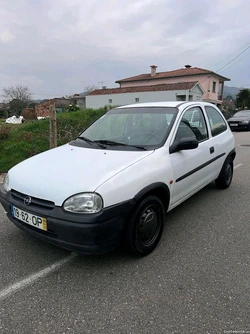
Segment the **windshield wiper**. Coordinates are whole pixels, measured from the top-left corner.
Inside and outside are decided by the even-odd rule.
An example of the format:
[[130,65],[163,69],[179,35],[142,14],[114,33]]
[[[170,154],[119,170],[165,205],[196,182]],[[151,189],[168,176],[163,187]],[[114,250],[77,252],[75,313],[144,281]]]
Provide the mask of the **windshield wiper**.
[[117,146],[132,147],[137,148],[141,150],[146,150],[146,148],[142,146],[132,145],[118,142],[110,140],[97,140],[95,141],[94,142],[94,143],[103,144],[113,146]]
[[90,144],[96,144],[101,147],[104,148],[105,148],[107,147],[101,144],[103,143],[99,143],[95,141],[93,141],[90,139],[86,137],[80,136],[76,138],[82,140],[83,140]]

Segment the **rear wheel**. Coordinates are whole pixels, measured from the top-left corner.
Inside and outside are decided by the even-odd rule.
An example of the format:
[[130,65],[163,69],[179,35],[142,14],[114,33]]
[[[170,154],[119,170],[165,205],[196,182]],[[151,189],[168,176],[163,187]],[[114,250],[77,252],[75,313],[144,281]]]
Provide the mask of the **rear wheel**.
[[225,189],[229,187],[232,181],[233,175],[233,161],[232,157],[228,157],[223,166],[219,176],[215,181],[217,187],[221,189]]
[[142,200],[138,205],[132,215],[127,225],[125,236],[125,244],[128,249],[133,253],[137,255],[146,255],[153,251],[159,242],[163,231],[164,223],[164,208],[162,203],[160,199],[156,196],[150,195]]

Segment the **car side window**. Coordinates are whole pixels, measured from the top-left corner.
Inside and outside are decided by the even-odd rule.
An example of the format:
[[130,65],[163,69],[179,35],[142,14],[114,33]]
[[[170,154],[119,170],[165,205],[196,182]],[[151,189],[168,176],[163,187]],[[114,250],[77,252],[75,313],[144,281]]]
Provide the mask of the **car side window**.
[[209,106],[205,106],[205,108],[209,121],[211,129],[212,136],[215,136],[227,130],[227,127],[226,123],[218,111],[214,108]]
[[193,107],[195,108],[191,108],[185,112],[182,118],[177,131],[176,135],[175,140],[185,137],[191,138],[195,138],[200,142],[205,140],[208,139],[208,133],[205,119],[202,111],[200,107]]

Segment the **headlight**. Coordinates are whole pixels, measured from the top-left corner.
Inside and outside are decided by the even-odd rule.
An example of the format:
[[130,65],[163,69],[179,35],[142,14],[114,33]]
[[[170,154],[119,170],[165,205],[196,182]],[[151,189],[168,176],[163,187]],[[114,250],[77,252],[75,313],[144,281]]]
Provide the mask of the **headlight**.
[[9,183],[9,176],[7,173],[4,179],[3,187],[6,192],[10,191],[11,189]]
[[99,212],[102,208],[103,206],[103,202],[101,196],[95,193],[82,193],[74,195],[66,200],[63,205],[64,210],[71,212],[78,213],[86,213],[88,214],[95,213]]
[[245,120],[240,122],[243,124],[249,124],[250,122],[249,120]]

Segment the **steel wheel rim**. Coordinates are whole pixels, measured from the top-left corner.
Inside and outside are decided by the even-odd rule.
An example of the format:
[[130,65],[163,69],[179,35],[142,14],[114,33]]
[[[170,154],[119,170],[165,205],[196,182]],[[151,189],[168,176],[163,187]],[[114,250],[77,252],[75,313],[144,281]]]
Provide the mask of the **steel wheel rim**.
[[159,216],[156,210],[153,206],[148,206],[148,207],[144,209],[139,218],[139,221],[137,225],[136,232],[136,237],[140,244],[144,246],[150,246],[154,243],[158,236],[160,231],[161,226]]
[[229,184],[231,182],[232,176],[232,167],[230,163],[229,162],[226,166],[225,171],[225,179],[227,184]]

